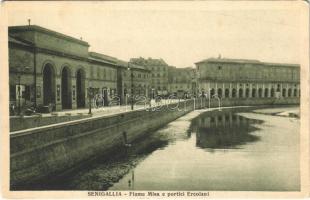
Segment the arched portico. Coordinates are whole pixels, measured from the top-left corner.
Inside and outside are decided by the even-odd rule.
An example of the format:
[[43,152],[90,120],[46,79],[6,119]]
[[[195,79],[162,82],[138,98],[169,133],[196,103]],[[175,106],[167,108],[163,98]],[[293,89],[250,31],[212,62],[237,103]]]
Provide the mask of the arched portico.
[[[49,63],[46,63],[43,67],[43,72],[42,70],[43,78],[43,105],[47,106],[53,104],[51,105],[55,105],[56,104],[55,99],[55,71],[53,65]],[[55,109],[55,107],[52,108]]]
[[63,67],[61,73],[61,97],[62,109],[71,109],[72,107],[72,101],[71,84],[71,72],[69,68],[69,67],[65,66],[67,67]]

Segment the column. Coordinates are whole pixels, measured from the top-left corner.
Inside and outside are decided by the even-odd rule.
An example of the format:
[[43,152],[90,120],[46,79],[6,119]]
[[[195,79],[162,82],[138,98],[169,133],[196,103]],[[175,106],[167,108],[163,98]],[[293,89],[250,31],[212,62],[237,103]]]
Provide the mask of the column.
[[222,99],[225,98],[225,83],[223,81],[222,88]]
[[262,91],[263,89],[262,93],[262,97],[265,98],[265,85],[266,84],[262,83]]
[[252,98],[252,83],[249,83],[249,87],[250,85],[249,90],[249,98]]
[[232,98],[232,83],[229,83],[229,98]]
[[237,88],[236,94],[236,98],[239,98],[239,85],[240,83],[239,82],[235,84],[237,84],[236,90]]
[[71,81],[71,92],[72,96],[71,94],[72,98],[71,96],[72,100],[71,101],[72,105],[72,109],[76,109],[77,107],[77,98],[76,83],[76,76],[72,76]]
[[35,85],[36,89],[36,95],[35,93],[36,97],[35,95],[37,105],[43,104],[43,78],[41,74],[39,74],[41,75],[37,74],[36,87]]
[[55,81],[56,84],[55,89],[55,98],[56,106],[55,104],[56,108],[56,111],[58,111],[62,110],[61,97],[61,76],[57,75],[56,74]]

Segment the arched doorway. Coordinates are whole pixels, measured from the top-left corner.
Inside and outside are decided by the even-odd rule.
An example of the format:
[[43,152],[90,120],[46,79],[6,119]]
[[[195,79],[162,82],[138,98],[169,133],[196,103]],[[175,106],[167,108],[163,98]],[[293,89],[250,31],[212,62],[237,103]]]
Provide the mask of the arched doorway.
[[292,95],[292,89],[290,87],[288,90],[288,97],[291,97]]
[[255,98],[256,96],[256,89],[254,87],[252,90],[252,98]]
[[218,97],[221,98],[222,96],[222,89],[220,88],[219,87],[217,93],[218,91]]
[[269,90],[268,88],[265,88],[264,95],[265,98],[268,98]]
[[212,98],[213,97],[215,93],[215,89],[212,88],[210,92],[210,98]]
[[283,88],[282,91],[282,97],[286,97],[286,88]]
[[62,109],[71,109],[72,107],[72,103],[71,98],[72,100],[71,89],[71,76],[70,71],[68,67],[64,67],[62,70],[61,77],[61,95]]
[[225,90],[225,98],[229,98],[229,89],[227,87]]
[[[55,73],[51,64],[46,64],[43,69],[43,104],[46,106],[52,104],[55,106]],[[55,108],[55,107],[53,107],[53,111]]]
[[236,94],[237,92],[235,88],[233,88],[232,91],[232,98],[236,98]]
[[243,89],[241,87],[239,90],[239,98],[242,98],[243,96]]
[[246,88],[245,97],[248,98],[250,93],[250,89],[248,88]]
[[81,108],[85,107],[85,74],[83,70],[81,69],[80,68],[77,72],[76,77],[76,86],[77,102],[77,108]]

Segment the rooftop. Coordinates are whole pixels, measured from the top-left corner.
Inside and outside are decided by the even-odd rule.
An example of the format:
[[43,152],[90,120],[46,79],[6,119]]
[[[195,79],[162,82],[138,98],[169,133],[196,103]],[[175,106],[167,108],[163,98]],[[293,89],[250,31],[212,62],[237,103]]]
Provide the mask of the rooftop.
[[90,45],[86,42],[81,40],[64,34],[48,29],[35,25],[28,25],[24,26],[10,26],[9,29],[9,33],[13,33],[27,31],[35,31],[47,34],[60,38],[68,40],[72,42],[78,43],[85,46],[89,46]]
[[89,52],[89,57],[93,59],[100,60],[111,63],[116,64],[118,64],[118,59],[114,57],[99,53],[95,52]]
[[274,66],[288,66],[299,67],[299,65],[298,64],[284,63],[278,63],[262,62],[258,60],[248,59],[239,59],[221,58],[208,58],[195,63],[196,64],[209,62],[207,63],[213,63],[211,62],[218,63],[233,63],[250,64],[260,64]]

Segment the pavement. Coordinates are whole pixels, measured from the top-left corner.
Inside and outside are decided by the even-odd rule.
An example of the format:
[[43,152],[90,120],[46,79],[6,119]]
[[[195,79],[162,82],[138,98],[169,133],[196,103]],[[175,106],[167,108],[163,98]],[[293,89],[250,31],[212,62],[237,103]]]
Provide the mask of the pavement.
[[[93,104],[91,110],[93,116],[102,116],[112,114],[122,113],[131,111],[131,106],[132,105],[128,104],[126,105],[112,106],[104,107],[100,107],[96,108]],[[85,115],[89,113],[89,108],[84,108],[82,109],[74,109],[58,111],[50,113],[41,113],[42,117],[46,117],[54,115],[62,116],[67,115],[81,115],[81,114]],[[152,107],[180,102],[176,99],[171,99],[173,100],[162,100],[159,102],[155,102],[155,100],[151,100],[151,107]],[[148,108],[150,107],[149,103],[144,105],[134,105],[134,110],[138,110]],[[181,100],[179,101],[183,101],[185,100]]]

